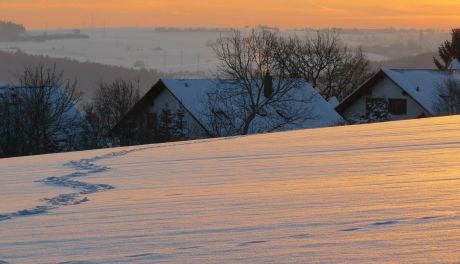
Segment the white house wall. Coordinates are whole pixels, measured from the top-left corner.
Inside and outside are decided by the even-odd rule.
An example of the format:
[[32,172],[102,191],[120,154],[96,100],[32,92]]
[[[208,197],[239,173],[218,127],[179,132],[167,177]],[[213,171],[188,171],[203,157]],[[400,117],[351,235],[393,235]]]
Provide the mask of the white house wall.
[[384,79],[377,83],[372,89],[372,95],[365,95],[361,97],[350,105],[343,113],[344,119],[351,120],[355,115],[360,114],[365,115],[366,111],[366,97],[371,97],[389,99],[407,99],[407,115],[393,115],[392,118],[394,120],[398,120],[411,119],[419,117],[423,115],[430,116],[413,98],[407,95],[404,95],[404,91],[398,86],[390,79],[388,77],[384,77]]
[[[147,113],[156,113],[158,117],[158,123],[163,109],[168,108],[172,113],[176,113],[177,111],[181,109],[181,103],[176,99],[169,90],[165,89],[160,94],[155,97],[151,107],[147,109],[143,115],[141,115],[145,117]],[[186,121],[186,126],[190,133],[189,132],[190,139],[195,139],[207,137],[207,133],[200,125],[192,115],[186,109],[182,108],[185,110],[184,121]]]

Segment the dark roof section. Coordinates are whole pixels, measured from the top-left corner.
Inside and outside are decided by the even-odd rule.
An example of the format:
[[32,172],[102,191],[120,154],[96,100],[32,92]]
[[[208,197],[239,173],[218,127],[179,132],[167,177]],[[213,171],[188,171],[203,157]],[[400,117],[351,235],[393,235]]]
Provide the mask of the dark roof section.
[[366,94],[371,90],[373,86],[383,79],[386,75],[384,71],[380,70],[368,80],[365,82],[351,94],[342,101],[335,109],[338,113],[342,115],[344,110],[350,106],[354,101],[358,99],[362,96]]
[[107,135],[107,136],[111,136],[115,134],[119,134],[121,126],[126,122],[130,120],[132,120],[141,113],[144,109],[150,105],[153,99],[165,89],[167,89],[163,82],[162,83],[161,78],[131,109],[111,130]]

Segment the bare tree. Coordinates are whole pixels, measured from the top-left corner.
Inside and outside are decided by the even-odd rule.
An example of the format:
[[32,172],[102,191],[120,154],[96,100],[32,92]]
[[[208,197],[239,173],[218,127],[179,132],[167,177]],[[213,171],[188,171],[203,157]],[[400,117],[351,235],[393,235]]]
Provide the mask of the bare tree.
[[438,114],[443,115],[455,115],[460,114],[460,80],[456,74],[454,74],[448,78],[440,85],[439,90],[439,100],[437,106]]
[[0,157],[16,156],[25,154],[31,152],[26,149],[25,130],[26,128],[24,127],[25,119],[22,115],[22,106],[19,98],[12,89],[5,87],[0,89]]
[[335,31],[327,31],[318,31],[315,36],[306,36],[302,38],[297,36],[293,36],[283,40],[282,48],[285,55],[283,56],[286,69],[290,76],[303,78],[310,83],[319,91],[324,98],[328,99],[332,97],[337,97],[340,101],[348,95],[361,84],[370,77],[369,62],[360,48],[353,50],[341,41],[339,34]]
[[281,41],[278,34],[267,30],[253,30],[247,35],[235,30],[230,37],[220,37],[217,41],[214,50],[220,62],[217,73],[218,80],[214,91],[209,93],[206,99],[206,113],[215,136],[238,135],[243,135],[251,133],[268,132],[278,130],[299,124],[308,119],[312,118],[309,103],[313,98],[302,93],[305,84],[302,80],[290,78],[281,61],[283,54],[280,45]]
[[3,129],[2,134],[9,138],[2,142],[2,149],[12,156],[19,155],[38,154],[81,149],[81,134],[84,124],[84,120],[77,110],[75,106],[80,96],[76,89],[76,81],[63,80],[63,72],[59,72],[56,67],[48,68],[41,65],[26,67],[17,77],[17,83],[9,88],[4,88],[0,102],[2,110],[0,120]]
[[94,98],[92,102],[84,106],[85,115],[87,119],[93,127],[95,135],[98,141],[102,141],[106,135],[129,111],[139,99],[139,82],[134,82],[121,79],[117,79],[111,83],[100,82]]

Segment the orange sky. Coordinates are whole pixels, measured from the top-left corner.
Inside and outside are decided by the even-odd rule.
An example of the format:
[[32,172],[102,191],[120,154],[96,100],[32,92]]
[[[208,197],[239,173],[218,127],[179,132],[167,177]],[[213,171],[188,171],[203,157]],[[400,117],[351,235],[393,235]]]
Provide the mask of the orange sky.
[[70,28],[99,27],[112,27],[185,26],[232,27],[255,26],[261,24],[289,28],[312,27],[357,27],[366,28],[385,27],[408,28],[432,28],[445,29],[460,26],[460,0],[406,0],[402,1],[390,0],[257,0],[0,0],[0,20],[10,20],[25,24],[29,28]]

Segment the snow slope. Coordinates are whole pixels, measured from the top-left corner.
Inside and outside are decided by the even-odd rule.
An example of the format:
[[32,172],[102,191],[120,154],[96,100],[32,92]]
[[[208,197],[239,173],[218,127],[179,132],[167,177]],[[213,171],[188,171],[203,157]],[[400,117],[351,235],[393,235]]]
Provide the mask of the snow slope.
[[[15,263],[395,263],[455,263],[460,261],[458,242],[460,235],[460,117],[439,118],[289,132],[243,137],[81,152],[0,160],[0,214],[4,215],[0,225],[0,262]],[[51,202],[42,198],[69,197],[73,199]],[[33,215],[29,211],[43,205],[43,211]]]

